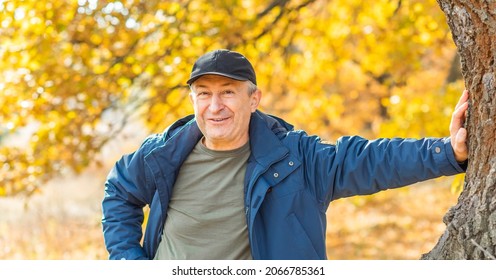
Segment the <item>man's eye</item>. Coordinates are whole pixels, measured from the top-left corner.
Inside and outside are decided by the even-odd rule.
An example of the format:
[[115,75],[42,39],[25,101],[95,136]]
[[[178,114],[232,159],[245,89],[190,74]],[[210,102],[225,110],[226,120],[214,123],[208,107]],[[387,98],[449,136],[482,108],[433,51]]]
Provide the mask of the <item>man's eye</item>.
[[234,94],[234,92],[229,90],[227,91],[225,91],[224,94],[229,95]]

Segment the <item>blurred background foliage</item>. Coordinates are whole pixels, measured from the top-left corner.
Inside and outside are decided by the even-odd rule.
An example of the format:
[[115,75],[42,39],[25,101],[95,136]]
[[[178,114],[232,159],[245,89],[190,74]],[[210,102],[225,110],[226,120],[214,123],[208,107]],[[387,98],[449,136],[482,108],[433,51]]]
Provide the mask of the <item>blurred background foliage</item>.
[[102,164],[101,150],[133,120],[139,120],[146,132],[160,132],[178,117],[192,113],[185,82],[196,58],[209,50],[227,48],[242,52],[254,63],[263,95],[261,110],[283,117],[296,126],[331,142],[343,135],[357,134],[367,137],[418,137],[447,135],[451,111],[464,87],[459,70],[459,60],[444,16],[435,0],[380,0],[374,1],[352,0],[275,0],[271,1],[247,0],[193,0],[181,1],[129,0],[116,1],[84,0],[49,1],[32,0],[18,1],[0,0],[0,196],[28,196],[40,190],[44,183],[65,172],[81,172],[90,166]]
[[[101,232],[101,201],[105,176],[116,157],[135,149],[146,134],[160,132],[177,118],[192,113],[185,82],[195,60],[205,52],[221,47],[243,52],[255,66],[263,96],[261,110],[283,117],[296,126],[333,143],[341,135],[358,134],[369,138],[384,137],[422,137],[447,135],[451,112],[464,87],[458,58],[445,18],[435,0],[328,0],[196,0],[182,1],[128,0],[116,1],[82,0],[49,1],[43,0],[0,0],[0,212],[0,259],[107,259]],[[435,180],[416,187],[333,202],[328,215],[328,254],[330,259],[415,259],[432,247],[444,229],[441,217],[457,198],[446,181]],[[452,190],[459,191],[463,183],[462,175],[453,180]]]

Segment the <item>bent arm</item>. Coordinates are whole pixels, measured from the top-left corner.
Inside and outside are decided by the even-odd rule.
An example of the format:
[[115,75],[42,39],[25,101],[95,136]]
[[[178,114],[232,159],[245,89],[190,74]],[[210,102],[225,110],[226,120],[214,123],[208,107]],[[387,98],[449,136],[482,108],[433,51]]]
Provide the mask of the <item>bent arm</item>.
[[109,259],[148,259],[144,250],[140,243],[143,234],[142,229],[142,225],[144,218],[143,208],[149,201],[149,196],[145,188],[146,184],[143,166],[143,160],[139,152],[124,156],[117,162],[109,174],[105,186],[105,194],[102,203],[102,209],[103,213],[102,224],[105,244],[109,254]]

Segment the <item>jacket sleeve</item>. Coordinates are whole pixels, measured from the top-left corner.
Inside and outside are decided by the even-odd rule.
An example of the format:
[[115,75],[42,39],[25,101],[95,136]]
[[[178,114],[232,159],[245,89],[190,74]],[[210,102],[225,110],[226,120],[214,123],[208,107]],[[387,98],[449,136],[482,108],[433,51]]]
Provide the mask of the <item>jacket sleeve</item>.
[[143,207],[151,201],[153,190],[147,189],[146,171],[145,170],[143,146],[135,152],[131,154],[123,156],[114,166],[108,175],[105,185],[105,191],[102,203],[102,209],[103,213],[102,224],[105,244],[109,254],[109,259],[149,259],[140,243],[143,234],[142,229],[142,225],[144,218]]
[[335,145],[322,143],[317,137],[304,137],[302,142],[304,150],[310,151],[305,155],[306,175],[309,180],[314,180],[315,194],[318,200],[327,204],[333,200],[349,196],[373,194],[382,190],[399,187],[442,176],[447,176],[464,172],[464,168],[456,162],[449,138],[402,139],[402,138],[367,140],[357,136],[340,138]]

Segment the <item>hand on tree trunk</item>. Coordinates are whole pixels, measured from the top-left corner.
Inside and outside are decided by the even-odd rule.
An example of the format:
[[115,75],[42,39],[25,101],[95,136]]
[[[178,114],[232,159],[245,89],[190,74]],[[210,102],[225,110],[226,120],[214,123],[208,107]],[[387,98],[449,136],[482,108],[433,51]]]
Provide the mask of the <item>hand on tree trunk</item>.
[[464,127],[468,106],[468,91],[464,90],[462,95],[456,106],[454,111],[452,115],[450,126],[450,133],[451,143],[455,156],[456,160],[461,163],[467,160],[468,156],[468,149],[466,141],[467,139],[467,131]]

